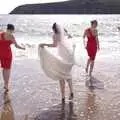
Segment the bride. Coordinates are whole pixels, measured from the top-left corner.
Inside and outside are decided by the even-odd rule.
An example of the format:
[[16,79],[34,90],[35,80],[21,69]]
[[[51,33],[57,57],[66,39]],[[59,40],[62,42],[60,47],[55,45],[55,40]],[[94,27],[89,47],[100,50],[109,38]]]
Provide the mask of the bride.
[[[73,92],[72,81],[72,77],[71,73],[72,67],[74,63],[74,48],[70,41],[68,43],[66,39],[65,41],[65,35],[64,35],[66,32],[69,38],[71,37],[67,32],[67,31],[57,24],[55,22],[52,27],[54,33],[53,36],[53,43],[51,44],[44,44],[46,43],[39,44],[39,49],[40,59],[41,65],[43,69],[47,76],[55,80],[59,80],[60,84],[61,93],[62,97],[62,101],[64,104],[65,100],[65,79],[68,83],[69,89],[70,90],[70,94],[69,99],[72,100],[73,98]],[[50,51],[51,49],[55,50],[51,52]],[[52,48],[49,48],[50,47]]]

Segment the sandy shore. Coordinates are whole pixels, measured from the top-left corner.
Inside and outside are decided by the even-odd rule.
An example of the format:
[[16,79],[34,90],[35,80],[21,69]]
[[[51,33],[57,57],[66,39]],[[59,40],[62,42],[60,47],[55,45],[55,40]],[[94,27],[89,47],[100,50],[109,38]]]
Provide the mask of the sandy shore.
[[[120,94],[119,96],[120,86],[119,88],[120,83],[119,76],[120,78],[119,69],[119,59],[114,57],[112,59],[108,57],[103,57],[102,59],[98,59],[95,67],[95,71],[93,75],[93,82],[94,89],[89,89],[88,85],[89,83],[88,78],[85,73],[83,68],[81,68],[74,66],[72,74],[73,74],[73,81],[74,91],[75,97],[73,102],[70,102],[67,100],[65,105],[61,105],[58,81],[54,81],[45,76],[45,75],[41,69],[38,60],[25,58],[22,60],[18,60],[14,61],[12,74],[11,79],[11,89],[9,95],[4,95],[3,84],[2,80],[0,80],[0,120],[119,120],[120,116]],[[69,97],[66,95],[66,99]],[[66,91],[68,91],[68,87],[67,89]]]

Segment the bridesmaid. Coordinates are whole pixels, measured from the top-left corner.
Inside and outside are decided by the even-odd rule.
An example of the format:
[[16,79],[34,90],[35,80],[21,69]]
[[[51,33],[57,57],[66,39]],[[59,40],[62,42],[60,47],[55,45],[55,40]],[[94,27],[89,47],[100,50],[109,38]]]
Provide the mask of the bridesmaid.
[[4,86],[5,92],[8,92],[8,87],[10,76],[11,71],[12,59],[12,51],[10,46],[13,44],[14,44],[16,48],[20,49],[25,50],[25,48],[18,45],[13,35],[13,34],[15,30],[15,29],[14,25],[10,24],[9,25],[8,23],[6,32],[4,32],[0,33],[0,60],[1,66],[3,69],[2,74],[3,72]]
[[[94,63],[97,51],[100,49],[99,44],[98,36],[98,32],[96,28],[97,28],[98,22],[96,20],[92,20],[94,21],[91,21],[91,27],[85,30],[83,37],[84,41],[84,45],[87,51],[89,58],[87,62],[86,69],[85,69],[88,74],[88,70],[90,66],[89,75],[91,77],[94,66]],[[87,46],[85,43],[85,39],[87,36]]]

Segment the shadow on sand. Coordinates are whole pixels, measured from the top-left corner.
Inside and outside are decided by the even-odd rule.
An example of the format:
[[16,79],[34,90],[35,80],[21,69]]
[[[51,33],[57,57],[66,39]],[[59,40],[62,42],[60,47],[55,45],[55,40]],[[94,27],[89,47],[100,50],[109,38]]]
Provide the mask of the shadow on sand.
[[[101,104],[97,103],[98,99],[99,99],[97,95],[95,94],[93,89],[90,89],[88,93],[87,92],[87,96],[83,104],[82,102],[78,101],[78,103],[80,102],[80,104],[76,104],[75,103],[75,106],[73,102],[71,102],[64,104],[59,104],[48,109],[43,111],[32,119],[33,120],[99,120],[103,119],[103,116],[99,116],[102,115],[99,105]],[[99,119],[100,118],[102,119]]]
[[46,110],[34,118],[34,120],[77,120],[77,116],[74,114],[74,110],[73,109],[74,105],[73,102],[69,102],[68,104],[66,103],[67,104],[63,103],[65,104],[59,104],[53,107],[48,110]]
[[92,76],[93,77],[89,78],[90,79],[85,82],[87,83],[85,83],[88,88],[99,89],[104,89],[104,83],[96,78]]

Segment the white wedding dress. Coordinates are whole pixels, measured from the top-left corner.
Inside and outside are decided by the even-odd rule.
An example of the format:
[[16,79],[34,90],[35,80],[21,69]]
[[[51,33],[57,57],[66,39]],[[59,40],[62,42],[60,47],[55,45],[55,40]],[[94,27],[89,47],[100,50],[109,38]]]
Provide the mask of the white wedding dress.
[[59,34],[61,35],[56,35],[56,37],[58,41],[57,47],[53,47],[55,48],[49,47],[39,48],[39,51],[40,63],[44,71],[47,76],[54,80],[63,80],[63,79],[65,80],[72,79],[71,73],[72,67],[74,64],[74,54],[75,48],[71,41],[67,39],[65,39],[64,34]]

